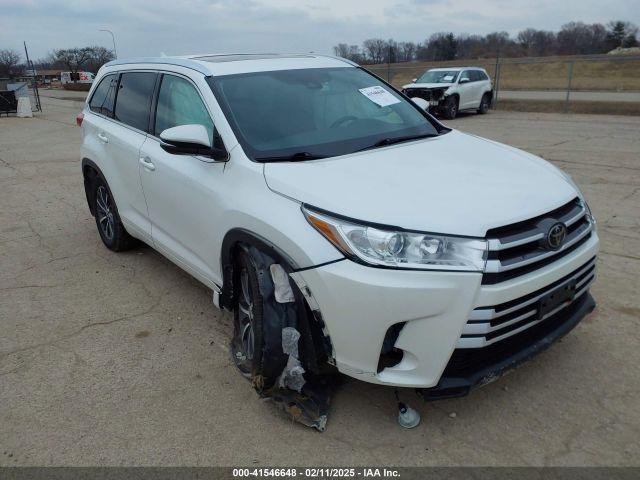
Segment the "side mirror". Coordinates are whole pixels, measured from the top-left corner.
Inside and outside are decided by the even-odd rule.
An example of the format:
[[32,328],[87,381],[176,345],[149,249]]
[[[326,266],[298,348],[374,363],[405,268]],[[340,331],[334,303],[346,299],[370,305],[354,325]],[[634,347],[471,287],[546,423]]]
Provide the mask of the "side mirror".
[[468,78],[462,78],[459,80],[459,84],[462,84],[467,83],[471,80]]
[[207,129],[203,125],[195,124],[189,124],[168,128],[160,133],[161,146],[167,153],[182,155],[201,155],[209,157],[219,161],[226,161],[228,158],[228,153],[225,148],[214,147],[211,143]]
[[428,111],[429,106],[429,102],[419,97],[412,97],[411,100],[413,103],[422,109],[426,111]]
[[416,83],[417,82],[417,78],[415,78],[411,79],[412,84],[413,83]]

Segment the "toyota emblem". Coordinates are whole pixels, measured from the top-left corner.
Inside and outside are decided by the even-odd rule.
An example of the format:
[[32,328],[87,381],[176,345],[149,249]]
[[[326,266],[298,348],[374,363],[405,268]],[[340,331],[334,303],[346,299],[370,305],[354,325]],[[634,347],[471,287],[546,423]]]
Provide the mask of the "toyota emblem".
[[553,225],[548,231],[546,239],[548,248],[552,250],[557,250],[562,246],[565,239],[567,233],[567,229],[565,224],[558,222]]

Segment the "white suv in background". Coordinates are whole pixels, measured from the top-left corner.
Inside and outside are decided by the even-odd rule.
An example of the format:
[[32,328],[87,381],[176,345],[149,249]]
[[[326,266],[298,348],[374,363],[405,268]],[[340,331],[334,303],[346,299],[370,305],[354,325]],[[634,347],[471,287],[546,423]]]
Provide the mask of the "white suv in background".
[[[233,357],[241,370],[263,391],[275,388],[305,393],[328,367],[358,379],[379,384],[422,388],[426,397],[463,395],[540,351],[572,329],[596,305],[587,290],[594,279],[598,239],[593,218],[583,196],[570,177],[546,161],[520,150],[447,128],[391,87],[355,64],[336,58],[303,53],[299,55],[215,55],[117,60],[101,68],[78,121],[83,133],[81,157],[87,200],[105,247],[118,252],[144,241],[213,290],[214,304],[234,312]],[[451,83],[471,69],[451,70]]]
[[410,98],[420,98],[427,102],[425,106],[431,111],[441,115],[447,119],[454,119],[460,111],[476,111],[481,114],[488,113],[493,97],[493,87],[486,70],[476,67],[447,67],[443,68],[430,69],[412,83],[402,86],[402,92]]

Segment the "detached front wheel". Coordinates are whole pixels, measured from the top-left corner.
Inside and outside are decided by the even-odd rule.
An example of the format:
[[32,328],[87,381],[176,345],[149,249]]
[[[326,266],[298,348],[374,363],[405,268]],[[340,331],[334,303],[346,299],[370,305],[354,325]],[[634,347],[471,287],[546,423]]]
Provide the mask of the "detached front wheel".
[[442,108],[442,113],[444,118],[450,120],[456,118],[458,111],[458,101],[457,97],[451,96],[447,97]]

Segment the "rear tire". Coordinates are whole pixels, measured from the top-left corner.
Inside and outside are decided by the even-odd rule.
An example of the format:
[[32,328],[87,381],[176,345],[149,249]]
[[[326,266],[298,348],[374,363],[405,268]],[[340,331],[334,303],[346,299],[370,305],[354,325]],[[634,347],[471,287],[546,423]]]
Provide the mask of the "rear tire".
[[456,118],[458,111],[458,99],[454,96],[449,96],[445,101],[442,110],[442,114],[445,119],[451,120]]
[[485,93],[482,98],[480,104],[480,105],[477,111],[478,114],[486,114],[488,111],[490,107],[491,103],[491,98],[489,94],[490,93]]
[[122,223],[118,213],[114,198],[107,184],[101,176],[96,176],[93,182],[92,189],[92,198],[94,209],[93,208],[97,228],[102,241],[107,248],[113,251],[118,252],[128,250],[136,245],[136,240],[128,234]]

